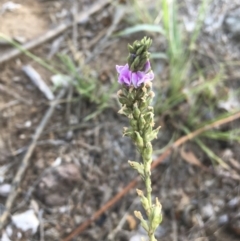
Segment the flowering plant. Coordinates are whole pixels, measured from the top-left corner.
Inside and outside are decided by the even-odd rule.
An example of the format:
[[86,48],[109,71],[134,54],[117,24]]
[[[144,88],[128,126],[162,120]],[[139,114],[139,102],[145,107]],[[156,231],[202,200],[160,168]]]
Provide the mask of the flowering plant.
[[161,205],[158,199],[153,204],[151,194],[152,194],[151,179],[152,147],[151,141],[156,138],[160,127],[153,129],[154,125],[154,114],[153,107],[149,105],[154,96],[154,92],[152,90],[152,82],[154,75],[151,69],[148,50],[152,42],[150,38],[145,37],[140,41],[135,41],[132,45],[128,45],[129,51],[128,62],[125,66],[116,66],[116,69],[119,75],[118,82],[123,86],[118,92],[118,97],[122,107],[119,112],[119,113],[128,117],[130,121],[130,128],[125,127],[123,131],[123,135],[130,137],[136,146],[142,157],[142,162],[129,161],[130,166],[140,174],[145,183],[146,191],[146,197],[142,190],[137,189],[137,193],[141,200],[142,205],[147,215],[147,219],[144,218],[140,211],[134,211],[135,215],[141,222],[142,227],[147,231],[149,237],[149,241],[156,241],[154,234],[162,219]]

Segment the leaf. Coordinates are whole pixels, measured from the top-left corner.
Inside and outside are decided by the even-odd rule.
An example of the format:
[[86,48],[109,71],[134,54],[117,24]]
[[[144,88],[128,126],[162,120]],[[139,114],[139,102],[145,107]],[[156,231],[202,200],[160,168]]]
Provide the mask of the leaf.
[[140,24],[136,25],[132,27],[127,28],[122,31],[121,31],[114,35],[115,36],[123,36],[131,34],[138,32],[144,31],[149,32],[155,32],[160,33],[164,35],[165,35],[165,33],[161,26],[152,24]]
[[131,215],[128,215],[126,218],[127,222],[129,226],[130,230],[135,230],[137,225],[136,219]]
[[192,151],[187,151],[187,152],[183,149],[185,148],[181,148],[180,153],[181,157],[187,162],[190,164],[200,167],[204,167],[205,168],[200,161],[195,155]]

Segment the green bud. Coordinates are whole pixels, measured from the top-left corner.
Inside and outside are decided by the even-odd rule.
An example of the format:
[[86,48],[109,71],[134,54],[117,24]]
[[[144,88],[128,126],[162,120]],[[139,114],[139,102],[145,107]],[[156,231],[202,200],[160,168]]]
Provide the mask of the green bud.
[[140,67],[141,65],[141,70],[142,70],[149,57],[147,54],[147,56],[143,55],[145,56],[140,56],[142,57],[140,62],[139,65]]
[[129,116],[130,112],[131,114],[131,109],[127,108],[126,105],[121,106],[123,107],[118,111],[119,114],[123,114],[124,115]]
[[143,139],[142,138],[139,133],[140,132],[135,131],[135,139],[134,137],[135,143],[136,143],[138,147],[143,147],[144,145]]
[[143,53],[143,51],[146,51],[146,46],[142,45],[137,51],[136,54],[139,55]]
[[141,113],[138,107],[137,103],[135,103],[133,107],[133,115],[135,119],[138,119]]
[[124,127],[123,130],[123,136],[127,136],[131,138],[132,139],[136,138],[135,137],[135,135],[134,131],[126,127]]
[[[146,163],[145,166],[145,177],[147,175],[151,175],[151,162],[150,161]],[[145,179],[145,184],[147,188],[148,189],[152,191],[151,182],[150,178],[146,178],[148,179]]]
[[134,119],[130,119],[130,124],[133,130],[137,130],[138,124],[136,120]]
[[144,167],[142,163],[140,163],[132,161],[128,161],[129,165],[134,169],[138,171],[138,172],[143,178],[144,174]]
[[143,110],[147,108],[147,103],[143,101],[141,101],[139,107],[140,111],[143,112]]
[[146,212],[147,216],[151,215],[150,214],[150,208],[148,200],[144,195],[142,191],[138,189],[136,189],[138,196],[140,196],[141,200],[141,203]]
[[137,40],[135,42],[134,40],[133,46],[136,51],[137,51],[137,49],[141,46],[141,42]]
[[138,121],[139,125],[139,129],[142,130],[143,130],[146,123],[146,122],[142,114],[141,113]]
[[141,221],[141,224],[144,229],[148,232],[149,230],[149,226],[146,220],[143,219],[141,212],[137,211],[134,211],[135,216]]
[[146,123],[148,123],[148,124],[152,122],[154,118],[154,116],[153,112],[149,112],[144,115],[144,120],[145,118]]
[[151,160],[152,158],[152,146],[150,142],[147,142],[147,143],[143,151],[143,159],[146,160]]
[[132,54],[136,53],[134,51],[133,45],[132,47],[129,43],[128,46],[128,51]]
[[[141,100],[145,95],[145,94],[142,90],[141,88],[137,88],[136,98],[139,100]],[[138,101],[138,103],[139,103],[139,102]]]
[[118,97],[119,101],[122,105],[126,104],[127,105],[131,105],[131,101],[127,98],[124,96],[120,96],[122,97]]
[[128,87],[123,86],[121,90],[119,90],[118,94],[120,91],[120,95],[118,96],[122,96],[122,95],[126,97],[128,96],[129,89],[128,88]]
[[131,65],[132,65],[135,58],[135,55],[133,54],[129,54],[128,58],[127,59],[128,64],[130,67],[131,70]]
[[148,140],[151,141],[154,139],[156,139],[158,134],[159,130],[161,127],[160,126],[154,130],[149,134],[151,135],[148,135]]
[[136,68],[138,67],[140,61],[140,57],[138,55],[134,60],[134,62],[133,63]]
[[147,127],[146,125],[144,129],[144,135],[143,133],[144,138],[143,138],[145,143],[149,142],[153,139],[151,139],[152,133],[152,126],[148,123]]
[[162,207],[159,201],[158,202],[158,198],[156,198],[156,205],[153,207],[152,212],[150,223],[151,223],[151,231],[154,232],[162,221],[162,212],[161,214]]

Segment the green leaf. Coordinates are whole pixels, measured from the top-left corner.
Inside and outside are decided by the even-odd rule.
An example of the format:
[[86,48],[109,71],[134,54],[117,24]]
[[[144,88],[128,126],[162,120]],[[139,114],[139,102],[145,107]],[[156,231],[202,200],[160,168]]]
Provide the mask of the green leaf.
[[147,32],[155,32],[160,33],[164,35],[165,35],[165,33],[162,27],[158,25],[152,24],[139,24],[137,25],[136,25],[132,27],[127,28],[122,31],[121,31],[114,35],[115,36],[124,36],[132,34],[138,32],[146,31]]

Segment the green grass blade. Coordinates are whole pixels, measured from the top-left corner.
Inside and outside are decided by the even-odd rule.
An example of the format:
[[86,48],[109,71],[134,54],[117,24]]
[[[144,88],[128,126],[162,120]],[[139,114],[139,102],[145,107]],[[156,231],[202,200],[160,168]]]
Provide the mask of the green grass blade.
[[137,24],[137,25],[124,29],[124,30],[117,33],[112,36],[120,37],[118,36],[124,36],[139,32],[152,32],[159,33],[163,35],[165,35],[165,33],[162,27],[158,25],[150,24]]

